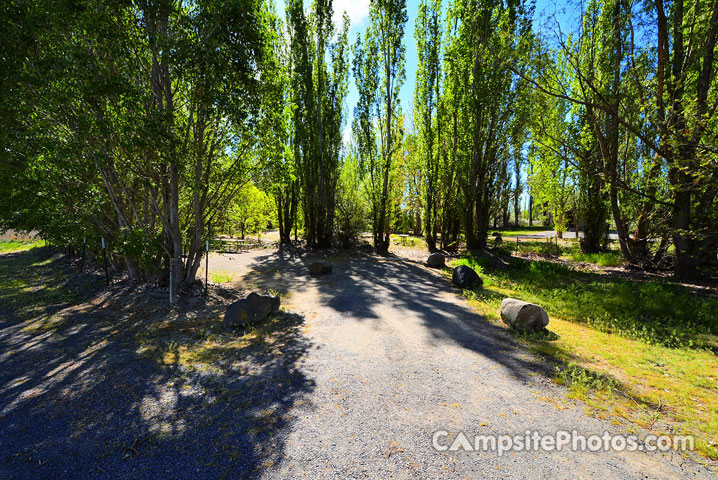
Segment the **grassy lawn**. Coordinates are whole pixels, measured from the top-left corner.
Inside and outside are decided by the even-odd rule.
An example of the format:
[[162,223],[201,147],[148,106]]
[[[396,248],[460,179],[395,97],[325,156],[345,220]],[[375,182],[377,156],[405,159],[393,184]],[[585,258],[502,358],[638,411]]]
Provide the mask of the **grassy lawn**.
[[469,265],[483,275],[484,289],[476,292],[465,290],[464,294],[478,310],[492,322],[500,323],[500,303],[503,298],[510,296],[537,303],[546,309],[551,319],[548,329],[554,333],[549,338],[527,335],[519,336],[532,350],[555,358],[558,362],[555,381],[569,385],[572,396],[585,401],[592,414],[613,419],[631,429],[639,427],[650,431],[695,434],[697,451],[710,458],[718,458],[718,316],[718,299],[698,296],[684,288],[668,283],[616,280],[603,275],[577,271],[563,265],[542,261],[526,262],[513,258],[508,268],[495,268],[489,259],[467,257],[456,262]]
[[615,250],[610,251],[590,254],[584,254],[579,252],[567,254],[569,259],[579,262],[594,263],[604,267],[611,266],[619,266],[623,264],[623,258],[620,252]]
[[[507,255],[517,252],[521,254],[534,254],[546,256],[558,257],[564,260],[568,260],[585,263],[593,263],[603,267],[610,266],[619,266],[623,264],[623,258],[620,252],[616,247],[615,243],[610,245],[608,251],[591,254],[585,254],[580,251],[580,243],[574,239],[568,239],[558,240],[558,247],[555,240],[536,239],[528,240],[521,238],[517,246],[516,242],[509,239],[502,242],[500,249],[500,253]],[[489,244],[495,246],[496,242],[490,237]]]
[[[42,241],[31,242],[11,241],[2,241],[0,245],[0,277],[0,297],[5,313],[12,311],[15,317],[21,319],[34,317],[38,320],[37,324],[46,327],[52,323],[53,315],[45,312],[45,306],[55,304],[59,304],[72,299],[73,295],[61,288],[60,284],[64,276],[61,272],[54,272],[50,273],[53,282],[48,284],[48,274],[47,267],[51,261],[46,255],[39,254],[40,249],[32,250],[42,245]],[[26,251],[28,253],[21,259],[16,255]]]
[[44,242],[42,240],[26,241],[7,240],[5,241],[0,241],[0,254],[5,253],[9,253],[25,251],[29,250],[33,248],[41,246]]
[[231,272],[227,272],[222,270],[215,271],[210,271],[210,278],[212,282],[220,284],[233,282],[235,280],[235,276]]

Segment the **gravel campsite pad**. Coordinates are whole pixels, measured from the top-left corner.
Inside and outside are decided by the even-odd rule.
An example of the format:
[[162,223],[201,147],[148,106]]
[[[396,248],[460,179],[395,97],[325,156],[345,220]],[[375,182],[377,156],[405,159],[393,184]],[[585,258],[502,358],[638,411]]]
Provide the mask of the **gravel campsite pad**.
[[[586,416],[582,405],[567,399],[565,389],[552,382],[549,363],[524,349],[506,330],[481,318],[451,286],[446,275],[405,258],[335,257],[331,274],[312,276],[307,269],[309,257],[268,250],[254,250],[245,254],[212,256],[209,268],[233,273],[235,294],[214,290],[209,299],[184,295],[176,307],[167,306],[166,293],[121,282],[108,291],[99,277],[69,294],[71,281],[54,289],[44,286],[56,279],[59,260],[40,258],[38,253],[0,255],[0,452],[0,478],[489,478],[714,478],[709,469],[676,453],[539,451],[498,453],[435,450],[432,446],[434,431],[465,432],[468,436],[575,430],[583,435],[627,432],[610,422]],[[225,305],[247,291],[273,292],[282,296],[282,311],[255,327],[230,331],[220,328]]]

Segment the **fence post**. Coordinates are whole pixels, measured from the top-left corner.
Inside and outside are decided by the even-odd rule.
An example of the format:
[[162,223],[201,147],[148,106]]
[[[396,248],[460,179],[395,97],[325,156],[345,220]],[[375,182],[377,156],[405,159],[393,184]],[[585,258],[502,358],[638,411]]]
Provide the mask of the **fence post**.
[[206,257],[205,278],[205,297],[208,293],[208,270],[209,250],[209,240],[207,240],[206,243]]
[[107,261],[106,248],[106,243],[104,237],[101,237],[102,250],[103,254],[103,260],[106,279],[106,282],[109,287],[110,285],[110,280]]
[[176,279],[177,267],[178,259],[172,257],[169,263],[170,268],[169,299],[170,304],[173,305],[176,303]]
[[86,237],[84,237],[83,240],[82,258],[81,262],[80,271],[81,273],[84,272],[85,257],[86,251]]

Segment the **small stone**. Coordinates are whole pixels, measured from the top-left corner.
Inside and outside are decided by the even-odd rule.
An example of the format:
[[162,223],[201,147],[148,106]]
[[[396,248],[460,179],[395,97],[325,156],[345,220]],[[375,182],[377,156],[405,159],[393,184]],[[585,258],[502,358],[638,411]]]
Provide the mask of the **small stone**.
[[483,281],[473,269],[465,265],[460,265],[454,269],[452,276],[452,283],[457,286],[469,289],[478,286],[480,289],[483,285]]

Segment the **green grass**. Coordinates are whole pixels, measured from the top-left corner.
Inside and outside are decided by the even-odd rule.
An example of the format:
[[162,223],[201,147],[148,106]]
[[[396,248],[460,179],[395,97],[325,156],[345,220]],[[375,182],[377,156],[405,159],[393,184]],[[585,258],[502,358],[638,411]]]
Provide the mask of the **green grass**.
[[[557,247],[555,239],[547,242],[545,239],[536,239],[530,240],[520,239],[518,245],[518,253],[523,254],[535,254],[543,256],[554,257],[558,256],[564,259],[572,260],[577,262],[592,263],[605,267],[610,266],[619,266],[623,264],[623,258],[619,250],[615,249],[610,249],[605,252],[590,254],[585,254],[581,252],[579,243],[573,239],[563,240],[559,240]],[[505,239],[500,248],[500,253],[506,255],[511,255],[517,251],[517,245],[515,241]],[[489,243],[493,244],[490,237]]]
[[604,267],[613,266],[619,266],[623,264],[623,257],[619,251],[609,251],[598,253],[590,254],[574,253],[569,255],[569,259],[579,262],[594,263]]
[[[37,248],[42,242],[2,242],[3,249],[0,254],[0,300],[6,312],[12,312],[15,318],[21,320],[34,320],[26,328],[46,331],[51,330],[57,325],[58,319],[54,315],[46,313],[46,305],[65,303],[74,299],[74,295],[62,287],[63,281],[68,275],[64,272],[52,269],[52,260],[45,249]],[[12,255],[21,251],[23,255]]]
[[212,282],[220,284],[223,283],[230,283],[234,281],[234,276],[232,273],[223,271],[215,271],[210,273],[210,275]]
[[626,281],[594,273],[577,271],[563,265],[546,261],[527,262],[514,258],[505,269],[494,268],[489,258],[466,257],[456,262],[468,265],[480,272],[485,287],[478,291],[465,290],[464,294],[479,311],[491,321],[500,324],[500,302],[509,296],[540,304],[549,312],[552,338],[524,335],[518,337],[532,350],[554,358],[558,363],[555,380],[568,386],[572,397],[585,401],[591,413],[625,424],[629,429],[640,427],[647,430],[684,432],[695,435],[698,452],[710,458],[718,458],[718,298],[698,296],[680,285],[663,282]]
[[710,334],[712,344],[718,332],[718,299],[705,297],[698,300],[695,294],[678,285],[667,282],[644,282],[621,280],[587,272],[577,271],[567,266],[546,261],[525,262],[516,259],[507,270],[485,271],[489,260],[466,257],[459,261],[487,274],[489,285],[519,293],[525,300],[547,305],[548,313],[568,320],[584,323],[603,331],[671,347],[700,346],[708,340],[704,333]]
[[0,241],[0,254],[7,253],[12,253],[31,250],[42,245],[42,240],[24,241],[9,240]]
[[410,235],[407,237],[402,237],[397,234],[391,234],[390,237],[391,243],[394,245],[409,247],[426,248],[426,243],[423,237],[417,237]]

